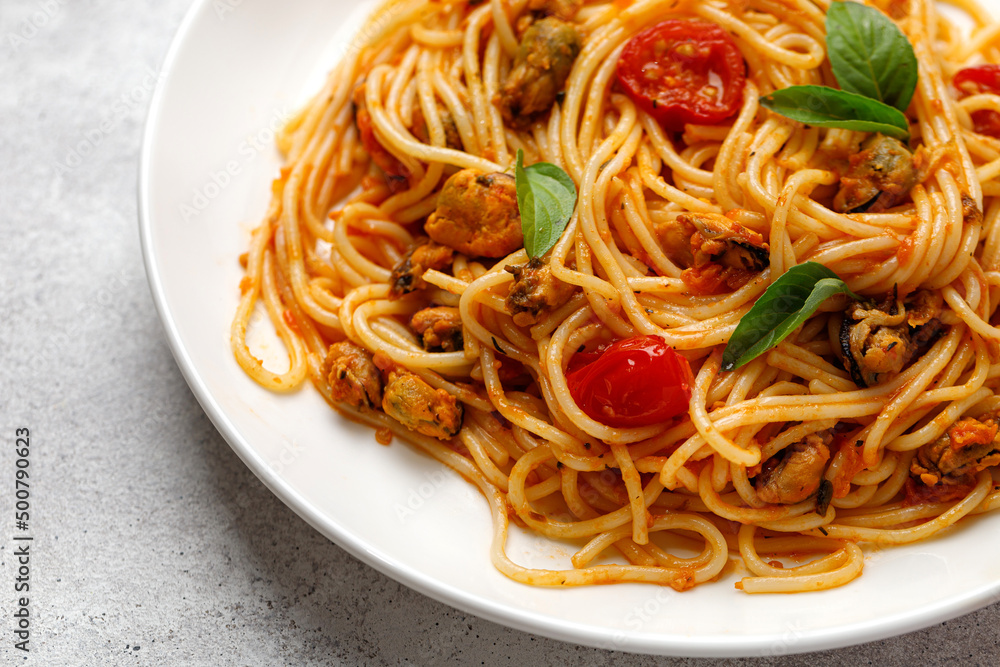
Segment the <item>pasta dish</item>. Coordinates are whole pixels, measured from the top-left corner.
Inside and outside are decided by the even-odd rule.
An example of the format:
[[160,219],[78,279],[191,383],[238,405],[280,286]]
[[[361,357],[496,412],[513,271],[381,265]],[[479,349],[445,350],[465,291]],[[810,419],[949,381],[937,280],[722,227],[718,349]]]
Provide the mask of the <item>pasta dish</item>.
[[[682,590],[732,574],[747,593],[814,591],[843,585],[861,575],[866,549],[928,539],[968,517],[1000,507],[1000,329],[994,316],[1000,294],[1000,26],[972,0],[952,0],[948,13],[930,0],[890,0],[862,3],[817,0],[392,0],[375,11],[317,93],[277,137],[285,161],[263,221],[252,234],[231,339],[236,360],[254,381],[274,391],[293,391],[308,381],[343,415],[373,427],[379,443],[401,439],[451,468],[479,489],[489,503],[494,528],[490,556],[495,568],[516,581],[545,587],[645,581]],[[547,570],[519,566],[504,550],[510,523],[573,545],[572,568]],[[266,368],[247,344],[247,330],[257,309],[263,310],[287,349],[288,368]]]

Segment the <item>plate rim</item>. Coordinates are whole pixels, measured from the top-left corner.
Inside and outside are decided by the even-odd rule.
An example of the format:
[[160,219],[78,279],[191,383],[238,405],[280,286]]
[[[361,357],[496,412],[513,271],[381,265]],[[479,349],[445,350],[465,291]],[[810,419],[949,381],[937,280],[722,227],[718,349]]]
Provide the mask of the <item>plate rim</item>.
[[594,648],[643,654],[683,657],[720,658],[797,654],[841,648],[892,637],[919,630],[974,611],[1000,600],[1000,581],[905,613],[901,612],[873,622],[861,622],[832,629],[809,630],[796,637],[793,645],[775,653],[767,653],[782,638],[773,634],[751,637],[661,635],[648,632],[629,633],[557,618],[489,600],[443,582],[373,548],[362,538],[336,523],[303,498],[293,486],[278,476],[240,433],[212,393],[193,362],[181,336],[169,304],[152,243],[153,215],[150,206],[151,183],[149,177],[163,105],[172,77],[172,69],[200,16],[213,0],[194,0],[179,24],[164,57],[143,127],[137,176],[137,198],[140,247],[151,295],[171,353],[192,393],[222,438],[268,490],[314,529],[353,556],[397,582],[446,605],[508,627],[562,641]]

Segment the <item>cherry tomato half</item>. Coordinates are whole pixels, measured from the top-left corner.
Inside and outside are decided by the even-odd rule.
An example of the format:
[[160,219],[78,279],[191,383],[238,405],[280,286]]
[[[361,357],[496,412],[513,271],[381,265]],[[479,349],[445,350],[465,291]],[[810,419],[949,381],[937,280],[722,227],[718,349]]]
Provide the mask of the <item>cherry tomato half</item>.
[[685,123],[716,124],[735,114],[741,105],[747,64],[729,34],[716,24],[698,20],[673,19],[656,24],[632,38],[623,50],[617,66],[617,80],[636,104],[655,118],[668,129],[682,131]]
[[639,336],[618,341],[604,349],[597,359],[570,371],[567,377],[570,393],[579,407],[594,420],[613,427],[624,428],[644,426],[663,422],[688,410],[692,386],[694,381],[689,362],[656,336]]
[[[985,93],[1000,94],[1000,65],[992,64],[986,64],[963,69],[956,74],[953,79],[953,85],[967,95]],[[1000,113],[986,108],[971,112],[975,132],[1000,138]]]

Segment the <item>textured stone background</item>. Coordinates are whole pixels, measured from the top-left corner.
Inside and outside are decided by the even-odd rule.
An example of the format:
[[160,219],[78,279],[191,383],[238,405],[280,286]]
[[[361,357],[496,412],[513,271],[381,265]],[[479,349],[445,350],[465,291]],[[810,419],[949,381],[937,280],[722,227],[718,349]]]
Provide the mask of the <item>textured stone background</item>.
[[[139,249],[135,191],[140,135],[151,92],[143,82],[149,68],[157,69],[190,0],[137,1],[1,0],[0,9],[0,507],[0,663],[14,665],[335,665],[344,664],[653,665],[672,661],[578,647],[516,631],[461,613],[405,588],[354,559],[315,532],[269,493],[236,457],[203,414],[173,362],[149,294]],[[832,652],[782,658],[719,661],[723,664],[861,664],[998,663],[1000,607],[994,606],[943,625],[890,640]],[[34,554],[32,565],[32,651],[27,657],[12,648],[12,508],[13,432],[22,425],[31,428]],[[671,664],[699,664],[711,661],[677,660]]]

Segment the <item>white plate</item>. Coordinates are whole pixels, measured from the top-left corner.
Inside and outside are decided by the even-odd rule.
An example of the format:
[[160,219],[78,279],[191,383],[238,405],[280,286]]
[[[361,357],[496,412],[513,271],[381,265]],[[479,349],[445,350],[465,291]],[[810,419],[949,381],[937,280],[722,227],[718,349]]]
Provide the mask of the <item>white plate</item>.
[[[205,411],[241,458],[274,493],[324,535],[378,570],[440,601],[503,624],[570,642],[637,652],[697,656],[739,656],[819,650],[877,639],[917,629],[979,608],[1000,598],[1000,515],[964,522],[959,529],[928,543],[870,553],[862,578],[844,588],[816,594],[749,596],[734,589],[735,575],[682,594],[652,586],[622,585],[569,589],[531,588],[506,579],[489,562],[490,521],[485,500],[458,476],[396,441],[391,447],[378,446],[370,430],[346,422],[327,407],[309,385],[290,395],[276,395],[258,387],[236,366],[228,345],[230,321],[237,303],[241,271],[237,260],[269,200],[269,183],[279,167],[271,132],[320,84],[324,73],[341,55],[371,3],[344,0],[202,0],[191,9],[172,45],[153,101],[144,140],[139,189],[143,251],[153,294],[177,362]],[[516,532],[507,549],[521,563],[548,567],[565,562],[568,549]],[[281,350],[271,342],[264,355],[281,361]]]

